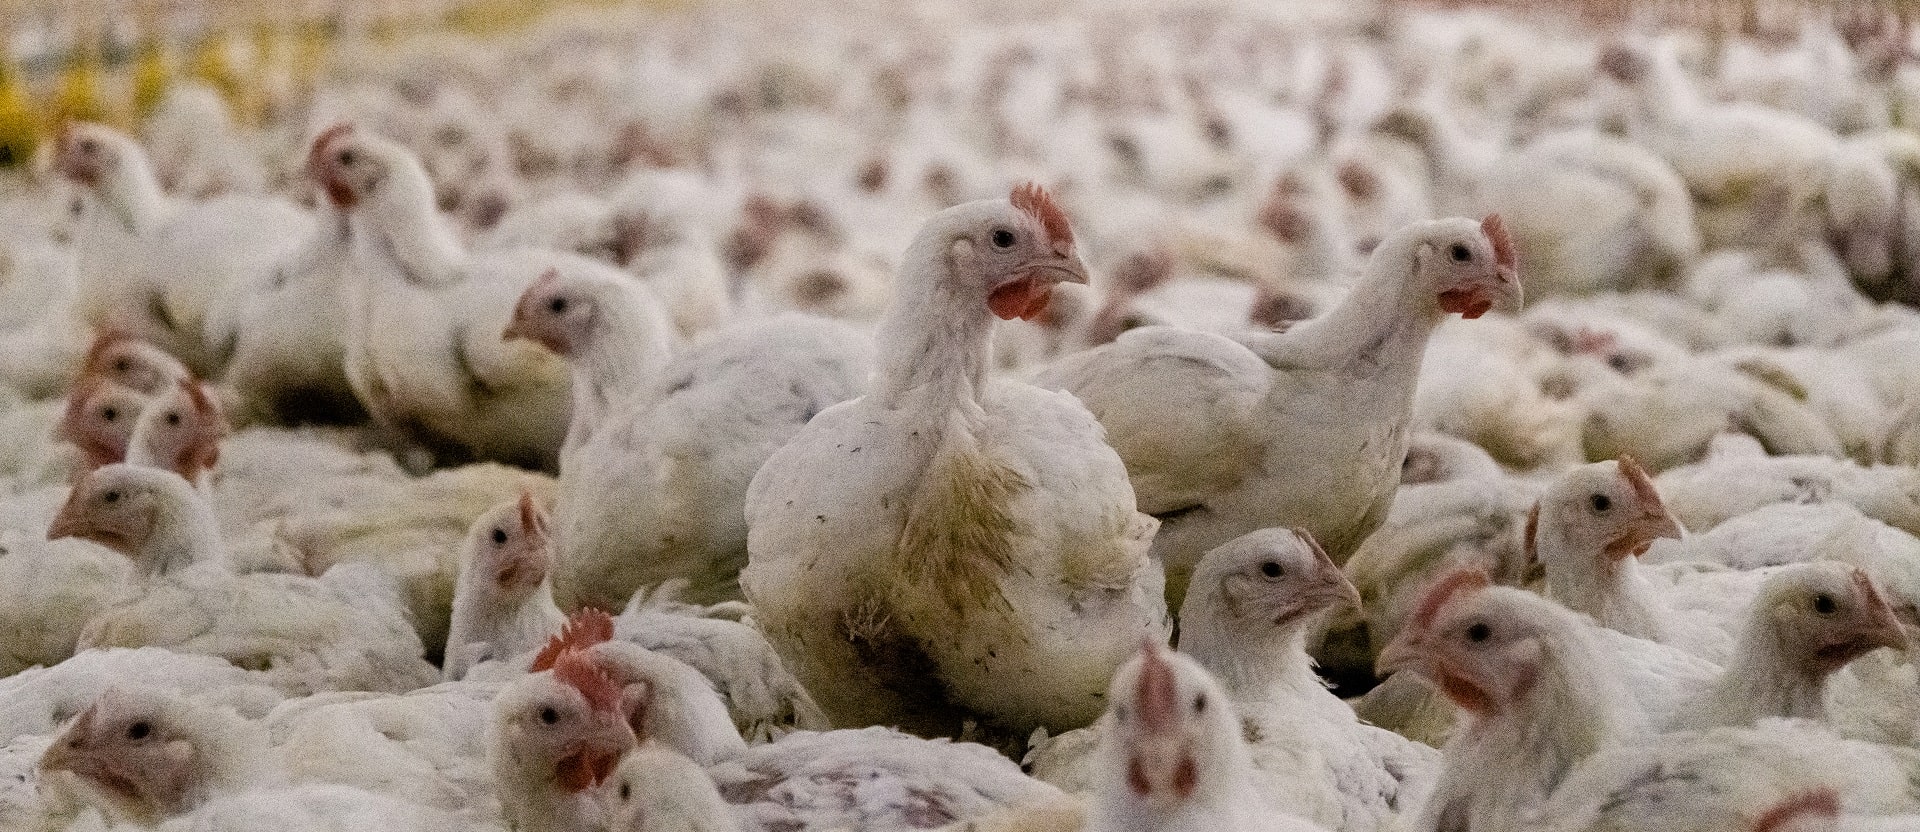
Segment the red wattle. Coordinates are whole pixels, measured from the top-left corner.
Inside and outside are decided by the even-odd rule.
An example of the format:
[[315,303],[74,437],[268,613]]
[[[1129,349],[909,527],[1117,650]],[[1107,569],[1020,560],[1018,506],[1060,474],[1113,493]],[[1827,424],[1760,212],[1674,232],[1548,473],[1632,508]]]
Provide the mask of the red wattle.
[[998,317],[1004,320],[1032,320],[1044,314],[1050,302],[1051,284],[1043,280],[1032,277],[1022,277],[998,287],[991,292],[988,301],[989,308]]

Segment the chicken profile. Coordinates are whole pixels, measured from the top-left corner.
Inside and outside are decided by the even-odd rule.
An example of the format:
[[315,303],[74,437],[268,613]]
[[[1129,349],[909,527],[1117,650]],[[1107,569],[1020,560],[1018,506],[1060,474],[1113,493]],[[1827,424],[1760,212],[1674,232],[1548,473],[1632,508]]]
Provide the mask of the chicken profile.
[[488,459],[536,468],[554,468],[566,430],[569,405],[566,368],[560,360],[534,345],[502,340],[500,336],[523,289],[551,267],[567,272],[612,269],[576,255],[525,249],[468,253],[435,209],[433,188],[418,160],[401,145],[356,129],[325,131],[316,139],[308,171],[332,205],[348,217],[351,250],[347,262],[345,371],[354,392],[376,421],[399,439],[427,451],[434,463]]
[[652,293],[630,280],[592,276],[562,277],[551,271],[524,293],[506,335],[536,340],[572,363],[575,416],[563,451],[556,533],[562,550],[554,588],[562,606],[620,609],[635,592],[682,578],[687,600],[706,603],[738,598],[737,576],[746,559],[746,525],[741,508],[753,473],[817,413],[863,392],[871,363],[868,339],[844,325],[800,314],[783,314],[722,327],[670,352],[668,326]]
[[968,719],[1018,738],[1041,726],[1065,731],[1097,718],[1107,680],[1144,637],[1162,641],[1167,627],[1159,566],[1146,556],[1155,522],[1139,513],[1120,458],[1104,443],[1099,425],[1072,396],[989,377],[992,319],[1032,318],[1044,312],[1055,284],[1087,280],[1066,215],[1043,188],[1024,184],[1006,199],[971,202],[938,213],[924,225],[905,254],[894,302],[876,334],[881,361],[871,393],[821,412],[759,470],[746,496],[749,561],[740,583],[770,641],[837,726],[891,724],[925,736],[957,736]]
[[96,327],[126,332],[157,343],[203,376],[217,377],[230,353],[238,307],[271,277],[274,265],[291,253],[312,222],[302,211],[283,200],[236,194],[182,205],[163,193],[142,149],[130,138],[101,124],[70,124],[55,143],[54,168],[81,189],[81,224],[76,240],[81,316]]
[[1430,333],[1449,313],[1477,317],[1496,308],[1517,312],[1522,292],[1512,247],[1497,215],[1478,223],[1456,218],[1404,227],[1377,247],[1364,275],[1341,304],[1326,314],[1281,332],[1230,337],[1166,327],[1134,329],[1109,345],[1061,361],[1039,376],[1041,386],[1072,392],[1099,419],[1132,478],[1140,510],[1163,521],[1152,552],[1167,566],[1169,603],[1178,605],[1193,567],[1206,550],[1259,528],[1300,526],[1313,535],[1340,564],[1387,517],[1411,436],[1414,387]]

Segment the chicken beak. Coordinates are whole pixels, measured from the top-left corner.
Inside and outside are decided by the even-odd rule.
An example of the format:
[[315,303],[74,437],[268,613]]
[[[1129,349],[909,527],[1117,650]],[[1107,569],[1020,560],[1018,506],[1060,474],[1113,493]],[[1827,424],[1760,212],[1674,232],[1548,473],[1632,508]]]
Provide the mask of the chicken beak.
[[1362,605],[1362,598],[1357,588],[1314,537],[1304,529],[1295,528],[1294,532],[1313,550],[1316,560],[1315,575],[1319,580],[1310,591],[1315,599],[1324,601],[1330,606],[1343,604],[1358,611]]
[[1862,597],[1866,613],[1866,620],[1861,627],[1860,641],[1870,649],[1884,647],[1904,652],[1912,645],[1905,628],[1884,596],[1864,571],[1855,568],[1853,575],[1857,594]]
[[1494,250],[1495,258],[1495,268],[1488,285],[1492,295],[1494,308],[1510,314],[1518,313],[1524,305],[1524,290],[1521,282],[1514,243],[1504,226],[1504,222],[1498,214],[1491,214],[1482,220],[1481,229]]
[[76,538],[87,539],[91,529],[87,521],[81,489],[75,488],[49,526],[46,535],[48,542],[68,538]]
[[1070,250],[1065,252],[1056,251],[1052,256],[1041,258],[1023,263],[1015,272],[1023,277],[1036,278],[1053,283],[1071,283],[1085,285],[1089,283],[1089,276],[1087,268],[1075,253]]
[[1610,559],[1617,562],[1629,557],[1644,554],[1654,541],[1661,538],[1682,539],[1684,528],[1666,507],[1648,471],[1631,456],[1622,456],[1618,461],[1620,472],[1634,492],[1642,510],[1641,515],[1630,522],[1618,537],[1607,546],[1606,553]]

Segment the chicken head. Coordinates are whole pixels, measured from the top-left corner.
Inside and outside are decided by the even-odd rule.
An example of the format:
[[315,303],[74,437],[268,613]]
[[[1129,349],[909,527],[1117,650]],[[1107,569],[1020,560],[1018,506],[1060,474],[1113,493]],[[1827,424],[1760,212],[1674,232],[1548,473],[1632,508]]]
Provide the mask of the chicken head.
[[1183,622],[1193,620],[1203,608],[1230,621],[1222,622],[1230,632],[1245,633],[1268,629],[1294,630],[1311,616],[1345,605],[1357,608],[1360,602],[1359,592],[1321,546],[1303,529],[1266,529],[1246,534],[1207,553],[1197,566],[1191,586],[1199,590],[1188,594],[1180,616]]
[[569,794],[581,794],[607,778],[624,753],[636,744],[622,708],[622,691],[588,655],[570,650],[557,657],[551,670],[523,677],[501,692],[495,702],[496,774],[503,779],[511,778],[529,788],[557,790]]
[[141,548],[154,533],[159,523],[162,497],[143,474],[148,469],[126,464],[111,464],[92,471],[73,487],[68,498],[48,528],[47,539],[54,540],[71,537],[92,541],[129,557],[138,557]]
[[1006,204],[990,203],[984,214],[965,223],[952,234],[947,253],[957,281],[950,289],[963,293],[981,292],[986,306],[1001,319],[1035,320],[1046,312],[1054,286],[1062,282],[1087,284],[1087,270],[1075,250],[1073,234],[1065,213],[1046,190],[1030,182],[1014,188]]
[[1762,587],[1754,607],[1758,626],[1767,627],[1786,655],[1794,658],[1807,673],[1825,675],[1880,647],[1904,650],[1910,642],[1902,625],[1879,588],[1863,570],[1836,562],[1819,561],[1801,564],[1769,579]]
[[150,400],[145,394],[101,376],[87,376],[79,380],[69,393],[66,408],[56,429],[56,436],[78,447],[83,453],[87,470],[121,461],[125,458],[138,418]]
[[148,824],[191,808],[198,792],[199,749],[165,694],[121,686],[107,689],[63,729],[41,759],[38,767],[43,777],[59,772],[72,778],[89,799],[119,818]]
[[1480,570],[1459,570],[1443,576],[1427,591],[1409,624],[1380,654],[1377,664],[1382,675],[1403,670],[1419,676],[1462,709],[1482,715],[1505,711],[1524,698],[1541,676],[1548,649],[1537,624],[1520,609],[1496,600],[1486,603],[1491,580]]
[[534,342],[561,356],[571,356],[586,340],[599,315],[599,304],[588,286],[563,281],[557,269],[548,269],[523,292],[515,306],[512,318],[502,334],[503,339],[522,339]]
[[1433,292],[1439,310],[1472,319],[1495,309],[1517,313],[1524,299],[1513,244],[1498,215],[1489,215],[1475,229],[1464,222],[1437,224],[1426,239],[1415,250],[1415,269],[1421,286]]
[[[1553,574],[1586,574],[1609,569],[1628,558],[1642,555],[1659,539],[1679,539],[1685,531],[1665,505],[1649,473],[1630,455],[1617,460],[1590,464],[1568,472],[1549,488],[1530,513],[1525,536],[1528,560],[1545,566],[1551,581]],[[1553,542],[1542,547],[1542,536],[1552,536]]]
[[1169,807],[1193,799],[1207,784],[1218,781],[1239,731],[1228,697],[1210,675],[1191,659],[1149,642],[1116,673],[1109,694],[1111,762],[1123,766],[1126,787],[1136,799]]

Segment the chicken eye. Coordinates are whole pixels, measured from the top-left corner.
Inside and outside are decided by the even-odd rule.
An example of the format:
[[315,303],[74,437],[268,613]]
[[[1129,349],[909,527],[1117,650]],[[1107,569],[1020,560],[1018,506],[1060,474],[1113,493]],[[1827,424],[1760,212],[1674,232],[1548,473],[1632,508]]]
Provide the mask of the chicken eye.
[[104,501],[108,503],[117,503],[121,498],[121,492],[117,490],[111,490],[106,492],[103,496]]
[[1016,241],[1014,233],[1006,229],[995,229],[992,234],[992,241],[993,245],[999,248],[1004,249],[1012,247]]
[[128,373],[131,369],[131,361],[126,358],[119,358],[113,365],[116,372],[121,373]]
[[127,737],[132,740],[143,740],[150,736],[152,731],[150,724],[144,721],[132,723],[127,730]]
[[549,310],[554,314],[562,314],[568,309],[568,301],[563,297],[556,297],[551,300],[548,305]]
[[1593,509],[1598,512],[1605,512],[1610,510],[1611,506],[1611,501],[1609,497],[1603,494],[1593,494],[1590,498],[1590,503]]
[[179,426],[181,419],[180,414],[176,412],[171,412],[165,415],[166,423],[171,426]]
[[343,150],[336,156],[338,163],[344,166],[350,166],[354,164],[357,157],[353,150]]
[[1816,613],[1824,616],[1833,614],[1837,609],[1837,603],[1833,597],[1824,593],[1815,596],[1812,603],[1812,607]]
[[1261,566],[1261,573],[1268,578],[1277,578],[1281,577],[1284,571],[1281,565],[1275,561],[1266,561]]
[[1621,354],[1614,354],[1607,359],[1608,366],[1616,371],[1624,373],[1631,369],[1631,362],[1627,357]]
[[108,407],[102,411],[102,417],[109,422],[115,421],[119,415],[117,409],[112,407]]
[[1196,696],[1194,700],[1194,711],[1197,713],[1204,713],[1208,704],[1208,697],[1203,693]]
[[1463,244],[1457,243],[1451,246],[1450,251],[1450,256],[1454,261],[1463,263],[1471,261],[1472,257],[1470,249]]
[[619,789],[619,798],[623,801],[629,800],[631,796],[631,784],[623,781]]
[[503,544],[507,542],[508,536],[505,530],[501,528],[494,528],[491,535],[493,542],[497,545]]
[[91,139],[80,141],[79,146],[80,150],[88,154],[92,154],[97,152],[99,148],[97,142]]
[[1466,632],[1467,637],[1470,641],[1477,642],[1485,642],[1490,638],[1491,634],[1490,627],[1484,623],[1475,623],[1468,628]]
[[539,718],[542,723],[549,725],[555,725],[559,720],[559,715],[556,709],[550,707],[546,707],[541,710],[539,714]]

